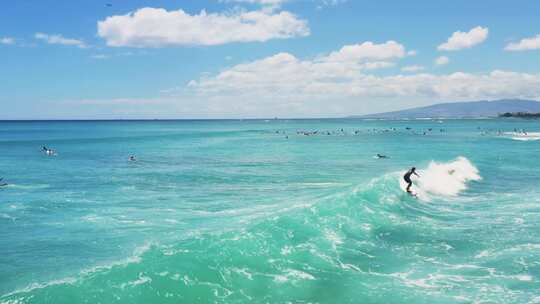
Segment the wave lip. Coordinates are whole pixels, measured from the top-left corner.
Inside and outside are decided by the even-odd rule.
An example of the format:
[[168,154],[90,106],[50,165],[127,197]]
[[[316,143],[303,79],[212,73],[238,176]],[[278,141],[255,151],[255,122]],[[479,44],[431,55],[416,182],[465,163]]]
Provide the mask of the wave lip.
[[[467,183],[471,181],[477,181],[482,179],[477,168],[465,157],[461,156],[454,160],[446,163],[442,163],[431,161],[426,169],[419,170],[420,178],[416,178],[413,184],[412,190],[417,193],[418,197],[423,200],[429,200],[433,196],[454,197],[460,195],[458,194],[467,189]],[[401,180],[402,187],[406,186],[404,181]]]

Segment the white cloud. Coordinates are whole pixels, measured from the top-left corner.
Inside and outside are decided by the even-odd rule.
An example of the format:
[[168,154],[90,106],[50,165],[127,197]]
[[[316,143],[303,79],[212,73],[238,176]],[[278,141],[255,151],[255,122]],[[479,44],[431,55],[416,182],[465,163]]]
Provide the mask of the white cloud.
[[518,51],[533,50],[540,49],[540,34],[535,37],[527,38],[522,39],[518,42],[509,43],[505,48],[505,50],[510,51]]
[[[282,64],[287,65],[288,60],[285,56],[271,64],[269,57],[253,63],[252,71],[218,78],[219,74],[193,82],[190,88],[181,87],[163,91],[164,96],[149,98],[121,98],[106,100],[87,100],[71,101],[60,107],[64,109],[70,107],[74,112],[68,115],[108,116],[112,118],[127,117],[207,118],[274,117],[335,117],[426,105],[441,102],[480,100],[490,100],[506,98],[540,99],[540,74],[533,74],[499,71],[477,74],[459,72],[445,75],[424,74],[381,76],[368,75],[363,73],[337,79],[318,77],[311,75],[283,74],[276,78],[276,74],[286,69]],[[93,114],[100,109],[107,109],[106,113],[100,112]],[[288,72],[294,72],[294,68],[289,68]],[[265,68],[271,70],[266,74]]]
[[258,88],[274,90],[273,86],[267,84],[274,84],[280,87],[297,89],[299,84],[305,90],[316,90],[317,86],[340,81],[356,77],[363,71],[390,67],[395,65],[394,60],[404,57],[406,53],[404,46],[394,41],[389,41],[381,44],[375,44],[371,42],[365,42],[361,44],[347,45],[336,51],[332,52],[326,56],[322,56],[309,60],[301,60],[288,53],[281,53],[259,60],[237,65],[212,77],[204,77],[197,81],[191,81],[189,86],[200,91],[235,91],[244,88],[251,90]]
[[190,15],[182,10],[168,11],[164,9],[146,7],[125,15],[112,16],[98,22],[98,35],[106,40],[107,45],[115,47],[125,46],[134,47],[157,47],[195,45],[217,45],[235,42],[261,42],[273,39],[282,39],[301,36],[308,36],[310,32],[307,21],[298,19],[296,15],[286,11],[274,12],[265,10],[253,11],[237,11],[226,14],[201,12],[195,15]]
[[394,65],[408,53],[404,46],[394,41],[378,44],[368,42],[345,46],[338,50],[312,58],[299,58],[289,53],[280,53],[257,60],[234,65],[217,73],[206,73],[184,85],[161,91],[159,96],[151,98],[120,98],[112,100],[89,100],[79,102],[78,113],[87,113],[98,108],[107,108],[107,114],[116,117],[192,117],[208,118],[225,117],[330,117],[381,111],[432,104],[438,102],[477,100],[490,100],[504,98],[540,99],[540,74],[521,73],[497,70],[486,73],[469,73],[459,72],[448,74],[415,73],[384,76],[374,74],[372,69],[389,67]]
[[[406,75],[378,76],[371,73],[370,65],[380,63],[384,66],[394,64],[400,57],[401,52],[393,53],[386,50],[377,54],[394,54],[386,56],[378,57],[366,51],[353,53],[371,54],[366,57],[349,55],[350,45],[340,50],[314,59],[300,59],[290,53],[280,53],[258,60],[233,66],[216,74],[204,75],[188,84],[185,95],[193,94],[197,100],[204,100],[210,108],[223,113],[229,111],[243,115],[257,115],[302,116],[317,115],[322,116],[345,115],[349,113],[363,113],[368,105],[371,111],[386,110],[407,105],[414,106],[441,101],[458,101],[484,99],[513,98],[540,98],[540,74],[529,74],[495,70],[489,73],[465,73],[461,72],[439,75],[424,73]],[[403,70],[420,70],[420,66],[409,66]],[[393,49],[392,43],[375,45],[379,47],[385,44],[387,49]],[[346,60],[333,60],[337,57]]]
[[10,37],[3,37],[1,38],[0,39],[0,44],[11,45],[15,44],[15,39]]
[[394,41],[390,41],[380,44],[375,44],[369,41],[361,44],[348,45],[344,46],[338,51],[333,52],[323,60],[334,62],[352,62],[368,60],[382,60],[406,57],[405,47],[402,45]]
[[44,41],[49,44],[55,44],[71,46],[75,46],[81,48],[87,48],[88,46],[81,40],[69,38],[66,38],[61,35],[51,35],[37,32],[34,36],[36,39]]
[[438,46],[438,50],[449,51],[454,51],[473,47],[473,46],[483,42],[487,39],[489,30],[485,27],[478,26],[472,29],[468,32],[464,32],[458,31],[454,32],[450,38],[448,38],[447,42],[442,44]]
[[448,64],[450,60],[449,59],[447,56],[441,56],[435,59],[435,64],[439,66]]
[[411,66],[406,66],[401,68],[401,71],[406,72],[416,72],[424,70],[425,68],[424,66],[416,65],[409,65]]

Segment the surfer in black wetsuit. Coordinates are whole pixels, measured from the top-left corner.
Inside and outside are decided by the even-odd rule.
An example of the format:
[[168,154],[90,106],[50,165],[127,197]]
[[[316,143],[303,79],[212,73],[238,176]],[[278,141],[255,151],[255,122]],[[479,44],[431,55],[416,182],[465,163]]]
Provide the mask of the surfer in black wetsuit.
[[410,186],[411,188],[412,184],[411,175],[413,174],[419,177],[421,177],[416,173],[416,169],[417,168],[413,167],[411,169],[407,171],[403,177],[406,183],[408,184],[406,190],[409,193],[411,193]]
[[42,149],[43,150],[45,154],[50,155],[54,155],[55,153],[55,151],[46,147],[47,146],[43,146]]
[[0,178],[0,187],[7,186],[8,184],[4,182],[2,182],[3,180],[3,178]]

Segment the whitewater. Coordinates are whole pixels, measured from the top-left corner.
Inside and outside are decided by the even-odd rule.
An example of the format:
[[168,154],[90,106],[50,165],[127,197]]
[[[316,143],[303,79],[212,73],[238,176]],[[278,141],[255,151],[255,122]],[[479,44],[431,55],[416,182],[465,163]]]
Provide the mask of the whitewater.
[[[278,120],[23,122],[0,122],[0,175],[8,185],[0,188],[0,303],[427,303],[540,303],[540,198],[538,161],[540,122],[532,120],[450,120],[366,121],[354,119]],[[415,198],[406,193],[402,174],[414,165],[421,177],[413,177]],[[42,145],[55,150],[57,155],[44,155]],[[378,152],[389,158],[373,158]]]

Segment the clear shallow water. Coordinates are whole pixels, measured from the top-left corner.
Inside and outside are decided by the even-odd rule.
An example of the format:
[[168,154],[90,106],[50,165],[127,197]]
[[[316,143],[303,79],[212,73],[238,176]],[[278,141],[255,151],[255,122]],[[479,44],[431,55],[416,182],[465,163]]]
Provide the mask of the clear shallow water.
[[[540,303],[540,212],[539,163],[540,141],[513,133],[513,129],[526,129],[531,135],[540,132],[540,122],[514,120],[389,121],[331,120],[237,121],[11,122],[0,122],[0,174],[10,185],[0,188],[0,303],[435,303]],[[421,198],[415,200],[400,190],[400,172],[416,165],[422,178],[416,181]],[[55,149],[59,155],[49,157],[39,151],[43,144]],[[297,131],[331,131],[332,135],[300,135]],[[390,159],[374,159],[376,153],[389,155]],[[130,154],[137,155],[137,162],[126,161]]]

